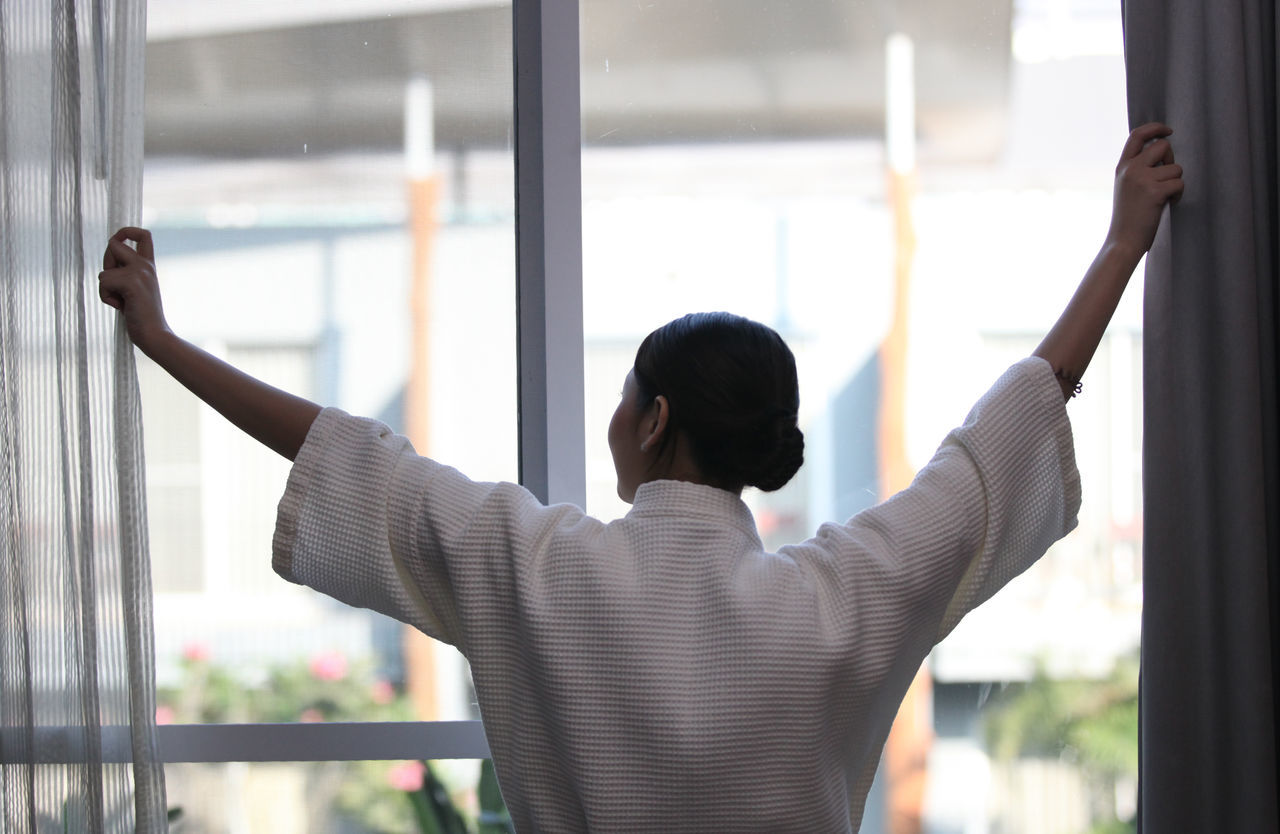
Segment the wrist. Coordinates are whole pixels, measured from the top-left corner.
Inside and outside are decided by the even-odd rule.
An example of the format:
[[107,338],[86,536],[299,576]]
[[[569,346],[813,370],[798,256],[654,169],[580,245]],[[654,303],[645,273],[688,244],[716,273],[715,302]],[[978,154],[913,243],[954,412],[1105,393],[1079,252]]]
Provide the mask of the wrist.
[[163,365],[163,357],[171,353],[174,343],[179,339],[165,324],[140,332],[134,340],[135,345],[148,357]]
[[1126,281],[1146,253],[1146,249],[1138,244],[1118,236],[1108,235],[1099,253],[1099,259],[1111,261],[1120,268]]

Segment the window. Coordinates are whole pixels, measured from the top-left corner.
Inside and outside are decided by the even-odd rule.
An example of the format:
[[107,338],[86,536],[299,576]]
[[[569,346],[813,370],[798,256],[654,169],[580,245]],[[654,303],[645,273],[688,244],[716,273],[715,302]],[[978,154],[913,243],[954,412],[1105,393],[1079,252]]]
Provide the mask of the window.
[[[915,167],[908,215],[915,237],[905,248],[893,233],[904,212],[887,183],[886,87],[892,87],[888,20],[847,2],[778,7],[765,3],[583,4],[583,218],[588,508],[607,517],[622,514],[603,431],[638,342],[652,329],[692,309],[727,309],[778,328],[798,356],[806,463],[793,482],[777,493],[746,492],[767,546],[805,539],[824,521],[843,519],[887,496],[877,461],[888,451],[877,430],[893,373],[905,383],[903,438],[910,472],[923,465],[967,409],[1009,364],[1030,354],[1062,308],[1101,243],[1110,209],[1112,171],[1126,132],[1120,19],[1112,4],[1024,1],[931,7],[926,17],[901,4],[893,23],[914,44]],[[918,726],[903,728],[927,763],[917,796],[903,808],[884,779],[869,803],[862,830],[882,831],[890,814],[913,813],[928,830],[1081,831],[1131,817],[1136,789],[1136,657],[1140,609],[1140,319],[1132,292],[1089,370],[1086,395],[1070,406],[1085,494],[1078,531],[959,626],[931,657]],[[905,262],[908,344],[904,362],[890,368],[881,350],[894,320],[895,268]],[[1049,738],[1028,738],[1011,717],[1038,694],[1056,699]],[[1114,710],[1084,714],[1077,691],[1115,699]]]
[[[822,521],[846,517],[880,498],[876,429],[885,371],[878,356],[894,310],[894,210],[885,185],[886,21],[844,2],[796,7],[726,3],[581,4],[582,65],[570,23],[512,26],[512,14],[566,14],[551,4],[385,0],[353,10],[317,3],[224,4],[226,17],[172,0],[153,3],[149,87],[147,200],[174,326],[253,371],[404,431],[403,402],[412,367],[414,245],[430,245],[429,429],[419,447],[479,478],[536,480],[553,499],[582,495],[595,515],[620,514],[604,429],[640,337],[688,310],[728,308],[775,325],[798,354],[808,463],[780,493],[748,495],[767,545],[802,539]],[[1110,4],[1024,0],[1011,4],[964,3],[895,21],[913,39],[917,144],[905,386],[905,459],[918,467],[1002,367],[1030,349],[1068,297],[1105,229],[1112,166],[1125,130],[1119,20]],[[960,628],[931,658],[929,782],[918,810],[933,827],[1022,829],[1057,816],[1011,804],[1011,784],[1077,796],[1069,822],[1081,829],[1100,800],[1091,773],[1063,760],[1064,736],[1002,755],[985,744],[1003,710],[1044,666],[1049,683],[1107,677],[1136,646],[1139,574],[1137,316],[1128,308],[1088,375],[1089,396],[1071,406],[1088,493],[1079,532]],[[228,438],[220,423],[144,368],[160,685],[174,696],[226,673],[240,694],[289,673],[361,683],[368,713],[316,715],[300,701],[291,720],[409,719],[414,666],[433,670],[414,707],[440,719],[474,718],[463,663],[437,648],[403,650],[400,627],[287,586],[264,573],[273,506],[287,469]],[[217,760],[258,758],[298,737],[310,758],[401,758],[403,739],[439,744],[429,724],[363,733],[357,753],[341,749],[342,727],[318,725],[242,747],[236,728],[165,728],[181,758],[225,742]],[[402,143],[407,100],[421,102],[424,76],[434,102],[432,154],[435,221],[414,212]],[[512,94],[512,38],[546,74],[547,83]],[[581,121],[581,201],[576,200],[576,162],[546,151]],[[1123,818],[1131,791],[1120,770],[1107,773],[1115,814]],[[563,173],[516,186],[515,146],[524,171],[565,164]],[[216,766],[224,791],[251,772],[246,765]],[[1061,627],[1084,619],[1097,625],[1106,645]],[[295,787],[319,776],[263,769]],[[473,735],[457,756],[484,755],[473,724]],[[227,709],[209,721],[266,720]],[[200,766],[185,766],[173,784],[193,785]],[[581,110],[564,111],[581,72]],[[874,830],[884,796],[869,805],[865,830]],[[564,232],[581,208],[582,240]],[[1010,636],[1010,619],[1036,626]],[[375,701],[387,683],[396,706]],[[536,222],[564,210],[571,222]]]
[[[512,11],[509,3],[421,0],[349,5],[294,2],[201,4],[159,0],[150,6],[144,223],[154,229],[168,317],[177,332],[266,382],[351,412],[382,419],[419,447],[480,479],[517,479]],[[459,792],[475,782],[475,758],[487,755],[465,664],[459,654],[372,612],[352,609],[274,576],[270,548],[276,508],[289,464],[251,442],[144,360],[140,363],[144,393],[162,751],[168,761],[172,804],[183,806],[187,825],[203,831],[315,831],[342,818],[359,827],[375,824],[354,811],[362,791],[396,805],[387,780],[421,756],[460,757],[439,772]],[[344,728],[359,720],[381,724],[355,733]],[[312,764],[255,764],[274,756]],[[263,791],[282,799],[263,804],[253,798]],[[405,724],[423,718],[461,724]]]

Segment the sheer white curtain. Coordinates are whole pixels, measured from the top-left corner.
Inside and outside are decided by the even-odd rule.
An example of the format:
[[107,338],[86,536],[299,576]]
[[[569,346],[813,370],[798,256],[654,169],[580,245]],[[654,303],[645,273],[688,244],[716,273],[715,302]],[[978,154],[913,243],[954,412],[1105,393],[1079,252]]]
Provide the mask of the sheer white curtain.
[[144,0],[0,0],[0,358],[0,762],[0,832],[152,832],[166,829],[163,774],[155,739],[151,592],[145,533],[138,396],[131,350],[113,312],[97,301],[96,278],[106,237],[116,226],[138,221],[141,182],[142,66],[145,29]]

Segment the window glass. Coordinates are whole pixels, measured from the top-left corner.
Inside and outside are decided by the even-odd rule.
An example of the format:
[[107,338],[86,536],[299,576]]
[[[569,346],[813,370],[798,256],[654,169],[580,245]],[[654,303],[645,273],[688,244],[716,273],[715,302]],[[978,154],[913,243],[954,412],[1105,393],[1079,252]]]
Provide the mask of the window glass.
[[174,830],[197,834],[232,831],[241,834],[356,834],[360,832],[457,831],[451,821],[461,818],[472,831],[481,819],[490,827],[478,829],[491,834],[507,831],[504,807],[491,789],[490,775],[482,776],[483,762],[472,760],[359,762],[172,764],[165,766],[168,802]]
[[[353,414],[377,418],[412,439],[416,448],[480,479],[514,479],[517,475],[510,7],[507,3],[393,0],[356,4],[301,2],[215,4],[154,0],[149,9],[144,222],[154,230],[167,315],[176,332],[266,382]],[[289,472],[289,463],[241,434],[146,360],[141,362],[161,721],[176,722],[451,719],[476,717],[466,667],[459,654],[372,612],[348,607],[278,578],[270,567],[275,511]]]
[[[1059,313],[1102,242],[1109,216],[1112,171],[1127,132],[1119,7],[1089,0],[989,0],[876,7],[839,0],[796,5],[729,2],[620,4],[582,0],[584,282],[588,509],[609,518],[623,514],[604,431],[637,346],[648,331],[688,311],[728,309],[775,326],[798,356],[806,463],[792,483],[777,493],[745,492],[768,547],[807,538],[824,521],[843,520],[894,491],[882,473],[886,460],[901,460],[908,475],[926,463],[946,434],[1008,365],[1031,352]],[[879,831],[906,814],[926,831],[1083,832],[1126,822],[1133,815],[1136,771],[1136,658],[1140,603],[1140,279],[1136,279],[1070,410],[1084,492],[1079,529],[959,627],[929,658],[910,716],[894,737],[925,765],[895,783],[881,777],[868,803],[863,831]],[[892,172],[886,139],[887,103],[914,89],[914,160]],[[913,51],[909,76],[890,68],[887,43],[894,32],[906,35]],[[896,357],[884,347],[900,331],[907,341]],[[901,432],[900,452],[887,435]]]

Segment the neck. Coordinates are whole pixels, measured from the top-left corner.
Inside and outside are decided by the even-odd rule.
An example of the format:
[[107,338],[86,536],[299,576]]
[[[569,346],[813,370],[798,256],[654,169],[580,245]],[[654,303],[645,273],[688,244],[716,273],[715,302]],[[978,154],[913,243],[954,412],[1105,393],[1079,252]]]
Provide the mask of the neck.
[[689,443],[683,434],[678,434],[672,448],[662,457],[655,460],[641,483],[659,480],[674,480],[708,486],[731,492],[740,496],[743,489],[742,485],[727,485],[705,475],[692,456]]

